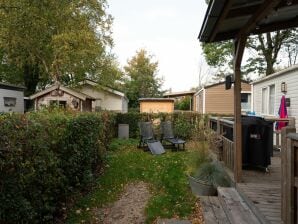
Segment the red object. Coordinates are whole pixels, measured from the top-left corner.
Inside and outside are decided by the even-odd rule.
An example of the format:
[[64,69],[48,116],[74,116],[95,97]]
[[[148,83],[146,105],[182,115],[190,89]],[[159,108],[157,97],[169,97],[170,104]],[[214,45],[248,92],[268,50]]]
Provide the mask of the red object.
[[[278,113],[280,118],[288,118],[286,103],[286,99],[284,95],[283,95],[281,99],[280,107],[279,109],[279,113]],[[284,127],[287,126],[287,122],[277,122],[276,126],[276,130],[280,130]]]

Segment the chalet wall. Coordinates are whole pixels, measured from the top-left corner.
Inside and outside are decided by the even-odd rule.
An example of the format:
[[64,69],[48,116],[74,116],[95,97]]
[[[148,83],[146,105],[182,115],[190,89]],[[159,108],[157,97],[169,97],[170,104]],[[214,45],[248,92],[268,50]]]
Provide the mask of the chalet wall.
[[[24,95],[23,91],[10,90],[6,89],[0,89],[0,112],[11,112],[24,113]],[[4,105],[4,97],[9,97],[16,98],[16,105],[13,107],[8,107]]]
[[100,88],[96,88],[90,85],[86,84],[79,89],[79,91],[96,99],[96,101],[92,102],[92,111],[95,111],[95,107],[98,106],[103,110],[107,110],[121,112],[127,112],[127,100],[123,97],[117,95],[101,89]]
[[[225,90],[225,85],[223,84],[219,84],[221,85],[215,85],[205,89],[205,113],[209,113],[230,114],[234,114],[234,89],[232,88],[228,90]],[[246,83],[242,83],[241,87],[241,91],[251,91],[251,85]]]
[[274,114],[271,115],[279,116],[278,114],[280,103],[281,98],[283,94],[281,91],[281,83],[284,82],[287,84],[287,92],[285,96],[290,99],[290,107],[287,107],[288,115],[296,118],[296,129],[298,129],[298,66],[297,68],[289,71],[286,71],[280,75],[276,76],[276,77],[253,84],[253,108],[256,113],[264,115],[269,115],[269,114],[262,114],[262,89],[270,86],[271,85],[275,85],[274,110]]
[[[49,106],[51,101],[66,101],[67,106],[74,110],[79,111],[81,111],[81,100],[65,92],[63,92],[63,95],[59,96],[52,96],[52,92],[50,92],[40,97],[36,98],[35,102],[36,106],[35,104],[37,110],[43,107],[44,106]],[[76,109],[75,107],[73,103],[72,103],[74,100],[78,102],[78,106]],[[85,105],[86,108],[89,108],[87,107],[89,106]]]

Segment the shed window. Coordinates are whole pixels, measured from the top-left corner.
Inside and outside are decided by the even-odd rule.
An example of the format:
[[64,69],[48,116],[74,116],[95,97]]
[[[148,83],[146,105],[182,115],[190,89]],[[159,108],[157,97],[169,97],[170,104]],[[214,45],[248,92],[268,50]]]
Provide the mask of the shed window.
[[16,98],[10,97],[3,97],[4,101],[4,106],[7,107],[15,107],[16,105]]

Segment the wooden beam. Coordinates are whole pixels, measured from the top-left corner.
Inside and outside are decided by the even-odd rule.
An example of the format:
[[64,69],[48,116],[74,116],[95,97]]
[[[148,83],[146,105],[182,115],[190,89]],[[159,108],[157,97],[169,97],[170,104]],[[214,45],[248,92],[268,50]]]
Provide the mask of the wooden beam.
[[235,9],[231,9],[227,15],[226,18],[231,19],[231,18],[240,17],[251,15],[255,13],[260,6],[261,5],[252,5],[252,6],[236,8]]
[[255,29],[258,23],[262,20],[267,16],[269,15],[272,10],[280,4],[281,0],[266,0],[258,9],[254,14],[248,21],[241,29],[238,33],[238,38],[239,38],[244,35],[247,36],[251,33],[251,31]]
[[[249,33],[254,35],[264,33],[287,29],[294,28],[298,26],[298,17],[295,18],[290,20],[279,22],[272,23],[267,25],[262,25],[257,27]],[[224,33],[220,33],[214,38],[214,42],[223,41],[235,38],[236,35],[238,34],[239,30],[234,30]]]
[[234,134],[234,179],[236,183],[240,182],[241,181],[242,171],[242,133],[241,110],[241,62],[242,60],[245,47],[247,38],[247,36],[241,36],[240,38],[235,40],[234,45],[235,50],[234,55],[234,130],[233,128]]
[[217,20],[217,21],[214,27],[210,38],[210,42],[213,42],[213,40],[217,34],[218,33],[222,20],[223,22],[229,12],[229,11],[232,6],[232,2],[234,1],[230,0],[226,0],[228,1],[225,4],[225,5],[224,9],[221,14]]

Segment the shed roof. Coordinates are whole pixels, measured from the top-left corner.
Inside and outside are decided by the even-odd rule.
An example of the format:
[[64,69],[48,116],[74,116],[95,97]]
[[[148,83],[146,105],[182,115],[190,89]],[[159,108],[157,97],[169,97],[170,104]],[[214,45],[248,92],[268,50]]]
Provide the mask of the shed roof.
[[124,93],[120,91],[110,87],[104,86],[90,79],[87,79],[79,83],[79,85],[87,84],[93,86],[99,86],[104,90],[106,91],[122,97],[125,97],[125,94]]
[[58,84],[56,84],[54,85],[34,94],[29,97],[31,100],[44,95],[54,90],[59,89],[63,90],[63,91],[80,99],[85,101],[86,99],[90,99],[94,100],[94,98],[90,96],[83,93],[78,92],[75,90],[71,89],[67,87],[62,86]]
[[188,96],[192,95],[196,93],[196,91],[182,91],[180,92],[176,92],[166,93],[162,95],[165,97],[170,97],[168,96],[175,97],[184,96]]
[[[239,33],[244,32],[248,35],[257,34],[296,27],[298,26],[298,0],[254,0],[211,0],[209,4],[198,39],[203,42],[217,42],[235,38]],[[271,7],[272,11],[267,15],[265,11]],[[249,25],[253,25],[249,28],[247,26]]]
[[172,98],[140,98],[139,101],[146,102],[150,102],[148,101],[153,102],[173,102],[176,100]]
[[26,88],[23,86],[16,85],[7,83],[0,82],[0,89],[16,90],[17,91],[24,91]]
[[[277,72],[267,76],[263,77],[252,82],[250,83],[254,85],[255,84],[263,82],[268,80],[273,79],[280,76],[287,74],[290,72],[294,71],[298,71],[298,65],[293,65],[295,66],[292,66],[283,70]],[[296,75],[298,74],[294,74],[292,75]]]

